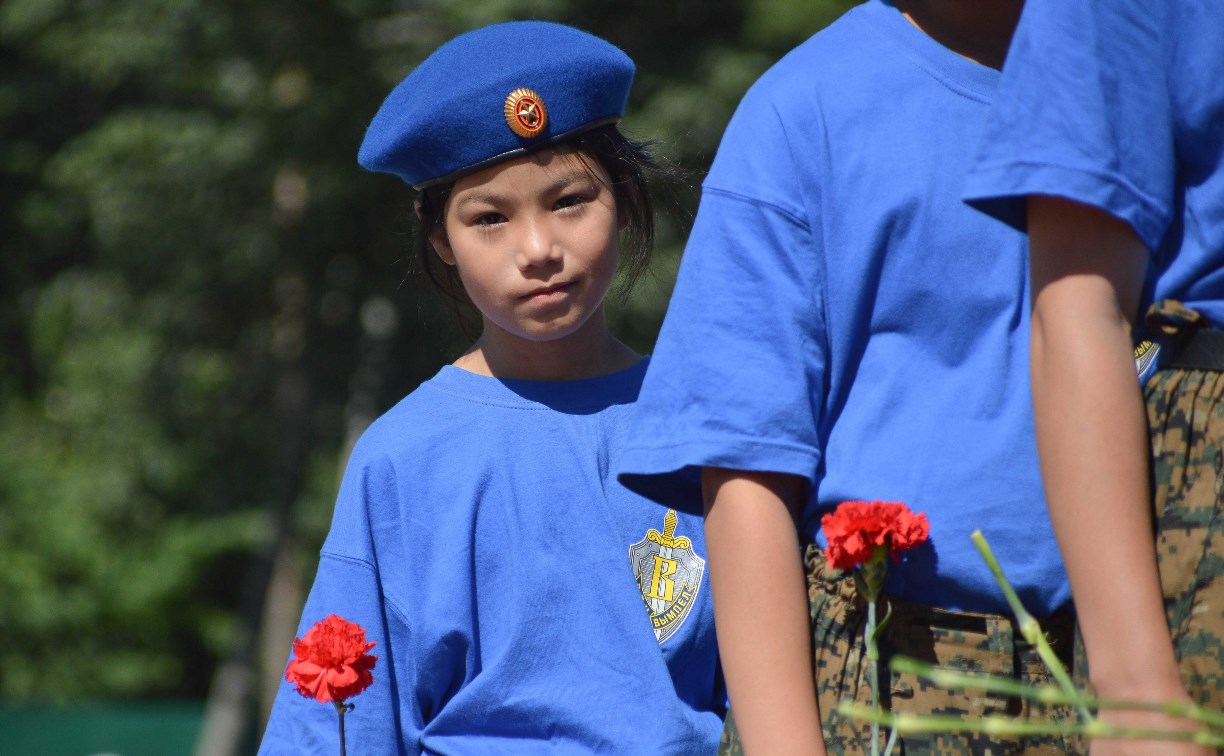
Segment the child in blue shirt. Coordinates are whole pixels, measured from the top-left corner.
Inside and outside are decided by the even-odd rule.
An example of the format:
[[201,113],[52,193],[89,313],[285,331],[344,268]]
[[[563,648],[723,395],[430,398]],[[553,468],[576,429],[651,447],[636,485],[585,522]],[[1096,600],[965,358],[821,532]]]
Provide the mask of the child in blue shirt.
[[[1040,456],[1053,524],[1064,555],[1080,617],[1090,681],[1102,697],[1145,701],[1190,700],[1218,711],[1224,709],[1224,479],[1224,351],[1224,131],[1224,89],[1219,72],[1224,56],[1224,4],[1194,0],[1029,0],[965,194],[974,204],[1015,224],[1029,223],[1033,282],[1033,390]],[[1141,389],[1131,359],[1134,330],[1147,326],[1162,344],[1158,369]],[[1188,744],[1094,740],[1092,753],[1203,754],[1211,752]],[[1185,729],[1190,723],[1155,713],[1105,711],[1101,718],[1142,728]]]
[[[622,479],[644,491],[665,481],[705,476],[711,575],[735,728],[750,753],[868,753],[867,728],[836,713],[840,700],[869,700],[862,636],[865,611],[849,573],[831,569],[821,557],[820,518],[846,499],[900,501],[930,518],[930,542],[889,567],[886,592],[894,613],[883,639],[884,652],[915,656],[958,670],[991,672],[1043,683],[1048,674],[1019,635],[1001,592],[969,539],[974,528],[983,530],[1029,610],[1044,619],[1054,643],[1068,656],[1073,630],[1068,587],[1046,512],[1032,431],[1027,370],[1028,313],[1025,239],[1019,232],[977,215],[960,201],[962,182],[991,102],[1020,2],[921,2],[870,0],[797,47],[755,83],[732,118],[703,189],[701,204],[639,403]],[[943,696],[915,678],[885,669],[884,702],[897,712],[968,715],[1029,713],[1021,701],[972,694]],[[1065,753],[1075,746],[1058,739],[912,734],[901,737],[907,753]],[[1033,717],[1059,717],[1064,711],[1034,708]]]
[[[358,157],[364,168],[395,174],[418,190],[419,252],[435,280],[476,307],[483,327],[473,346],[372,424],[352,452],[301,628],[333,613],[364,626],[378,656],[373,685],[358,697],[345,723],[353,753],[624,753],[701,754],[716,748],[725,705],[717,664],[701,522],[688,511],[698,492],[677,489],[660,504],[624,489],[613,477],[646,361],[612,335],[604,320],[603,301],[620,269],[631,280],[647,262],[653,224],[644,177],[658,164],[616,130],[634,71],[630,58],[609,43],[569,27],[543,22],[515,22],[478,29],[444,44],[392,91],[369,127]],[[335,753],[337,746],[335,711],[299,695],[285,682],[277,698],[260,752],[270,754]]]

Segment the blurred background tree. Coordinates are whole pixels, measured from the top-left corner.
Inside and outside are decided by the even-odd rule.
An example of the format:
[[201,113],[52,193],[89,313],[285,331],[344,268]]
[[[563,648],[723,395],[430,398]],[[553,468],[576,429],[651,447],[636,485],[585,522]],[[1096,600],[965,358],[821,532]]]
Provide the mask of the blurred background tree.
[[[412,270],[409,189],[390,177],[365,174],[354,163],[365,125],[389,89],[437,44],[467,28],[512,18],[543,18],[579,25],[626,49],[640,70],[623,127],[701,177],[740,95],[773,60],[847,9],[850,0],[478,0],[0,0],[0,518],[0,637],[0,700],[10,702],[211,697],[205,735],[213,753],[231,753],[256,736],[289,648],[347,450],[365,425],[465,346],[445,307]],[[696,191],[662,225],[655,276],[610,314],[615,329],[640,351],[649,351],[663,313]]]

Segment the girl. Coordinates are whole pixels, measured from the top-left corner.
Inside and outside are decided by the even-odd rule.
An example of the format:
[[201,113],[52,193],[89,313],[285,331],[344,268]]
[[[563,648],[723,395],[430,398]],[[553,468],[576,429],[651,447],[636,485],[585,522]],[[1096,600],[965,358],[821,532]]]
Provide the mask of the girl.
[[[647,263],[653,216],[644,178],[657,164],[617,131],[634,68],[622,51],[582,31],[546,22],[498,24],[461,35],[437,50],[392,91],[370,125],[358,159],[367,169],[395,174],[417,189],[418,248],[432,277],[449,294],[471,302],[481,314],[481,333],[471,348],[373,424],[353,451],[300,629],[333,612],[362,625],[376,645],[375,681],[345,720],[354,749],[372,753],[704,753],[715,749],[726,696],[720,689],[700,522],[682,511],[695,508],[697,491],[677,492],[661,505],[621,488],[612,475],[623,443],[625,415],[635,399],[647,362],[609,332],[602,303],[617,274],[621,233],[626,236],[625,280],[631,283]],[[333,753],[337,742],[335,711],[300,696],[285,683],[274,706],[261,753]]]
[[[1029,0],[968,188],[968,196],[991,212],[1025,211],[1015,200],[1027,197],[1033,288],[1033,394],[1039,451],[1050,510],[1078,608],[1090,680],[1101,697],[1148,701],[1189,700],[1218,711],[1224,708],[1224,496],[1224,386],[1220,328],[1224,328],[1224,86],[1201,62],[1224,57],[1224,5],[1187,0],[1137,4],[1112,0]],[[1160,330],[1162,366],[1145,384],[1146,413],[1132,358],[1132,332],[1146,308],[1148,322]],[[1091,753],[1206,754],[1210,750],[1188,744],[1094,740]],[[1190,723],[1159,714],[1106,712],[1101,718],[1141,727],[1184,730]]]

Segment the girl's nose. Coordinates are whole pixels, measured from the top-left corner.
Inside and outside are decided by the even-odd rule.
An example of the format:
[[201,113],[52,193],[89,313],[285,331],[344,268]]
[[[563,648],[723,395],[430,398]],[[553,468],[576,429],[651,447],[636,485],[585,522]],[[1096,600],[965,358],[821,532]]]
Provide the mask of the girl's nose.
[[517,263],[520,269],[526,270],[546,265],[555,262],[561,258],[561,244],[554,234],[550,232],[548,223],[530,221],[525,224],[520,240]]

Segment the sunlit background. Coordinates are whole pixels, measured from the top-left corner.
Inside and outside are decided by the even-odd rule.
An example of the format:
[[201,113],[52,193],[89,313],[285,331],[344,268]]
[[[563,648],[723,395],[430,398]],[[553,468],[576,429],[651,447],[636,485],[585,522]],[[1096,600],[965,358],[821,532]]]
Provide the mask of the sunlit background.
[[[768,65],[852,4],[841,0],[0,0],[0,584],[0,751],[13,754],[159,756],[253,754],[288,654],[348,448],[371,420],[457,354],[464,343],[447,309],[417,274],[410,258],[410,192],[393,178],[361,172],[354,159],[365,125],[391,87],[432,49],[458,32],[501,19],[542,18],[578,25],[621,46],[638,62],[638,75],[623,128],[700,177],[741,94]],[[682,193],[663,223],[654,276],[611,315],[614,329],[640,351],[649,352],[666,303],[696,190]]]

